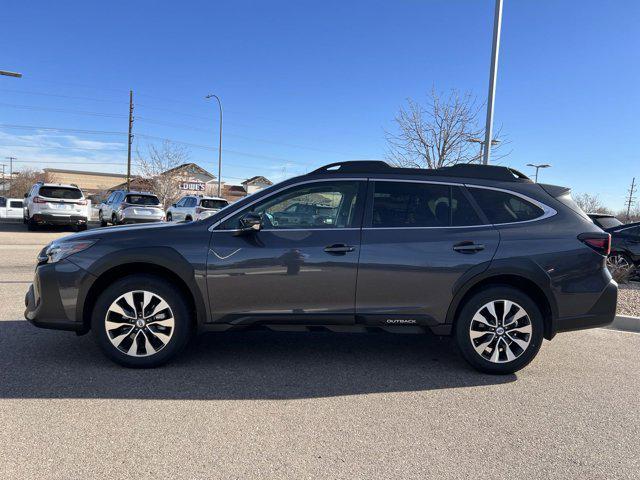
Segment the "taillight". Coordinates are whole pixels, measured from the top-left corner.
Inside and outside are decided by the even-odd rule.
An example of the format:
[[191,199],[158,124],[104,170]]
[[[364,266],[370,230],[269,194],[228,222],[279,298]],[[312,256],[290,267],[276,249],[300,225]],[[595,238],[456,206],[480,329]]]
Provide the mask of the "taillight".
[[197,207],[195,211],[197,215],[198,214],[199,214],[205,211],[205,209],[200,207]]
[[124,209],[128,207],[126,206],[128,206],[126,202],[122,202],[119,207],[120,209]]
[[34,203],[39,203],[39,204],[43,203],[47,203],[47,200],[44,199],[38,196],[35,196],[33,200]]
[[579,235],[578,239],[602,255],[606,256],[609,255],[611,248],[611,235],[607,233],[592,232],[594,233],[584,233]]
[[81,200],[77,202],[75,202],[79,205],[87,205],[87,201],[85,200]]

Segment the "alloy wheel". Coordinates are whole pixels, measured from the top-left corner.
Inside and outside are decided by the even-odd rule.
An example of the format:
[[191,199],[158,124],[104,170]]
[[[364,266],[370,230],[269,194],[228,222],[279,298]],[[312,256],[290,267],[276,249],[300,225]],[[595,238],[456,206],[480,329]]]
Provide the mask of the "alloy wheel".
[[486,360],[495,363],[504,363],[513,361],[522,355],[528,348],[532,338],[532,324],[528,314],[521,306],[514,302],[503,299],[489,302],[482,306],[473,316],[469,329],[469,335],[473,347],[478,354]]
[[134,290],[119,296],[108,308],[105,318],[105,327],[108,338],[113,346],[123,353],[135,357],[149,356],[155,354],[164,348],[172,338],[175,327],[175,321],[173,313],[168,303],[160,296],[152,292],[141,290]]
[[621,269],[623,270],[630,269],[631,265],[624,255],[615,254],[607,257],[606,262],[610,270],[617,270]]

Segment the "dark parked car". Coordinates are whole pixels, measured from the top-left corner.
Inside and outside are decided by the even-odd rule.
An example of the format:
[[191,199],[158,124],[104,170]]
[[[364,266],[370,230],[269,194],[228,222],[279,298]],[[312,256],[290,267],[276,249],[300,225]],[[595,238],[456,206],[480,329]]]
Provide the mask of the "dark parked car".
[[610,234],[612,239],[611,252],[608,261],[610,266],[618,268],[627,268],[633,266],[640,267],[640,222],[616,226],[604,230]]
[[594,223],[602,229],[605,230],[623,225],[623,224],[618,218],[611,214],[589,213],[588,215]]
[[[476,368],[489,373],[512,373],[532,361],[544,339],[552,339],[557,332],[608,325],[615,316],[617,287],[605,265],[611,237],[596,227],[571,199],[567,188],[536,184],[511,168],[493,166],[464,165],[432,170],[392,168],[383,162],[363,161],[336,163],[268,188],[238,202],[207,219],[185,224],[152,224],[95,230],[56,240],[40,252],[34,282],[26,296],[26,318],[37,326],[85,333],[91,330],[102,350],[114,361],[130,367],[152,367],[167,361],[185,347],[190,336],[199,330],[221,331],[259,325],[277,330],[326,329],[340,332],[376,329],[408,333],[427,332],[454,336],[463,357]],[[294,203],[335,205],[329,220],[310,227],[288,222],[282,216],[276,226],[268,219]]]

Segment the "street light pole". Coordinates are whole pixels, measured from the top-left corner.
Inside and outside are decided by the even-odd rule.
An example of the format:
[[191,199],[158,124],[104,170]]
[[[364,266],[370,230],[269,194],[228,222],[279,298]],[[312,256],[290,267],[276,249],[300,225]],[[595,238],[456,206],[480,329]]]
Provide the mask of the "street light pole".
[[483,164],[488,165],[490,158],[493,121],[493,116],[495,93],[499,51],[502,16],[502,12],[503,0],[496,0],[495,6],[493,36],[489,88],[487,106],[487,111],[485,131],[485,135]]
[[222,139],[223,117],[223,111],[221,101],[217,95],[213,94],[210,94],[205,97],[207,99],[214,98],[217,100],[219,108],[219,136],[218,159],[218,197],[221,197],[221,174],[222,152]]
[[[485,141],[479,138],[468,138],[467,141],[471,143],[476,143],[480,144],[480,150],[478,158],[482,161]],[[494,139],[491,141],[491,145],[494,146],[500,143],[500,140]]]
[[535,174],[535,183],[538,183],[538,172],[540,168],[548,168],[552,166],[553,165],[547,164],[527,164],[527,166],[533,167],[536,169]]

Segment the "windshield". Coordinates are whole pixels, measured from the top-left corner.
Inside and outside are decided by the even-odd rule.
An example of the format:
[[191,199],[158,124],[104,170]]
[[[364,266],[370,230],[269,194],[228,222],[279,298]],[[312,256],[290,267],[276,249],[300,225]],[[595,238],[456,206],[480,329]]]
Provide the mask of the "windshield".
[[125,202],[129,204],[136,205],[152,206],[156,206],[160,203],[157,197],[153,195],[135,195],[129,194],[126,198]]
[[594,219],[594,222],[599,225],[602,229],[606,229],[616,227],[623,224],[621,221],[614,217],[598,217]]
[[202,199],[200,205],[202,208],[213,209],[221,209],[228,205],[228,203],[226,200],[208,199]]
[[43,197],[57,199],[62,199],[75,200],[83,198],[82,191],[76,188],[58,187],[50,187],[44,186],[40,188],[38,195]]

